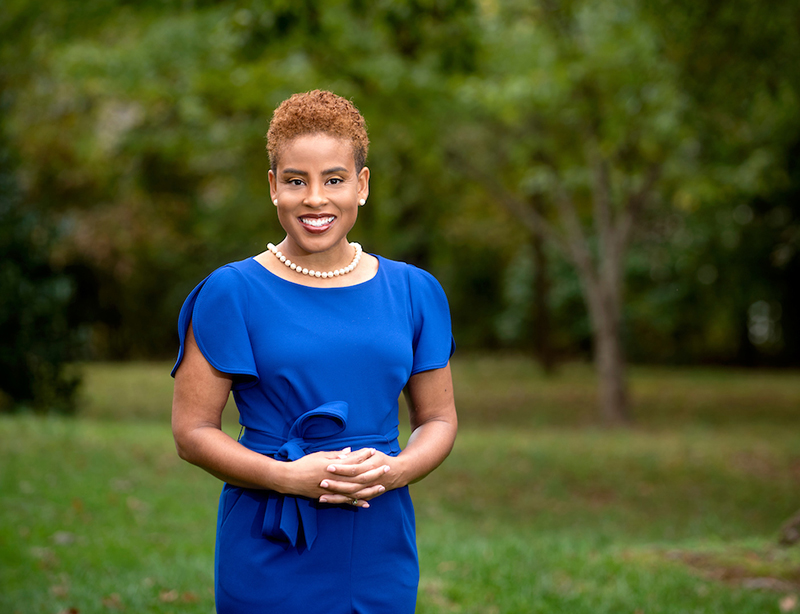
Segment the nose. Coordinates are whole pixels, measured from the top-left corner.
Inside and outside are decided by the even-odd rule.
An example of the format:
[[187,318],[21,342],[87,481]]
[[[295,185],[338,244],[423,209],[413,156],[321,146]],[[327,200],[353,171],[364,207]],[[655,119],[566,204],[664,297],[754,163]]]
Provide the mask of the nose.
[[324,191],[324,186],[319,182],[315,181],[310,183],[306,198],[304,199],[304,203],[312,207],[318,207],[327,203],[327,198]]

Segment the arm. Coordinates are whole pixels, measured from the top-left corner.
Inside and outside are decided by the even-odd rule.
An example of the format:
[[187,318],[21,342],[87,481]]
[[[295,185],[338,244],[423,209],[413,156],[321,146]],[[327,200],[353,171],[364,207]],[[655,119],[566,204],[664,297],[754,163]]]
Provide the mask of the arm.
[[209,364],[198,347],[190,324],[187,332],[184,357],[175,375],[175,381],[172,412],[172,430],[178,454],[183,459],[204,469],[213,475],[233,485],[253,489],[268,489],[284,493],[317,498],[329,491],[322,488],[319,483],[331,474],[326,470],[333,459],[346,464],[362,462],[371,456],[371,451],[361,451],[348,454],[341,452],[322,452],[308,455],[297,461],[285,463],[249,450],[221,431],[221,417],[231,389],[232,376],[219,372]]
[[455,441],[457,430],[457,417],[454,398],[451,372],[449,363],[443,368],[419,373],[411,377],[404,392],[409,409],[412,433],[404,450],[397,458],[401,460],[400,472],[404,476],[400,485],[404,485],[419,481],[441,464],[449,454]]
[[[453,447],[457,430],[457,418],[449,363],[444,368],[418,373],[411,377],[404,392],[408,403],[412,433],[404,450],[395,459],[379,452],[359,465],[343,465],[338,462],[327,469],[336,476],[321,484],[341,494],[326,495],[324,499],[332,503],[345,503],[349,498],[364,499],[372,498],[383,491],[374,494],[374,484],[378,483],[388,490],[402,487],[422,479],[442,463]],[[389,466],[384,475],[376,482],[366,480],[361,472],[366,468],[382,466]]]

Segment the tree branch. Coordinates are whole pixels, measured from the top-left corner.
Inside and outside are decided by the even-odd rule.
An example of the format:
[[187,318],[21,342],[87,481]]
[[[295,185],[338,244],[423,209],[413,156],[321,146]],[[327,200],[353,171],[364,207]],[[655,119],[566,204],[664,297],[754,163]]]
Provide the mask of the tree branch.
[[463,156],[459,154],[454,154],[460,164],[472,175],[478,178],[481,183],[486,186],[502,207],[523,224],[532,235],[537,233],[551,241],[566,255],[570,255],[569,243],[561,233],[545,218],[539,212],[509,190],[495,177],[479,169]]
[[593,197],[593,216],[600,243],[599,247],[601,251],[613,240],[613,225],[611,209],[611,189],[608,162],[595,152],[589,155],[594,182]]
[[597,276],[590,248],[578,216],[576,208],[572,199],[566,190],[554,166],[550,164],[556,178],[556,197],[557,211],[567,233],[568,254],[587,282],[587,286],[596,286]]
[[562,234],[537,211],[522,200],[516,197],[498,183],[492,187],[492,191],[498,198],[499,203],[510,213],[522,222],[532,234],[540,234],[555,244],[567,257],[570,251],[569,244]]
[[592,203],[593,207],[593,218],[598,240],[598,260],[597,264],[598,274],[604,287],[610,285],[615,290],[610,296],[619,294],[617,290],[621,285],[620,266],[622,251],[622,247],[619,243],[619,236],[615,231],[615,226],[612,211],[612,204],[611,183],[608,160],[603,157],[596,144],[595,139],[591,137],[587,159],[593,178]]

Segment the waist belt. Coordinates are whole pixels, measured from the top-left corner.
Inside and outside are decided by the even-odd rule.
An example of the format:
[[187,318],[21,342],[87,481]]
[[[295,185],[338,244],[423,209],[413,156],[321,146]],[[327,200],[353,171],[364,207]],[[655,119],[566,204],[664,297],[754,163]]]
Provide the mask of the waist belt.
[[[348,403],[341,401],[332,401],[300,415],[290,429],[287,440],[267,432],[246,428],[239,442],[249,449],[285,462],[294,461],[310,453],[322,451],[333,451],[349,447],[355,448],[372,447],[386,454],[394,456],[401,452],[397,440],[399,433],[397,428],[384,435],[371,435],[336,437],[347,429]],[[304,537],[307,549],[311,549],[317,535],[317,501],[305,497],[275,493],[269,496],[262,525],[262,535],[277,541],[286,541],[296,548],[300,535]]]

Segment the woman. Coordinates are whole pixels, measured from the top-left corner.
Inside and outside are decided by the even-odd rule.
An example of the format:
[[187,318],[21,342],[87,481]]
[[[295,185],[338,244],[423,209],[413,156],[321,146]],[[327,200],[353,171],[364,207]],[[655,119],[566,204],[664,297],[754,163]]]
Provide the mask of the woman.
[[[276,109],[268,133],[270,191],[285,238],[253,258],[223,266],[203,281],[186,299],[179,318],[180,350],[174,372],[173,431],[179,456],[224,480],[218,515],[215,572],[216,602],[219,613],[301,612],[306,613],[414,612],[419,574],[413,509],[407,487],[437,467],[450,452],[458,429],[448,362],[454,348],[445,293],[432,276],[410,265],[364,253],[346,238],[368,197],[370,171],[365,165],[368,143],[363,117],[350,102],[327,91],[293,95]],[[221,413],[231,390],[239,408],[243,434],[237,442],[221,431]],[[412,433],[402,452],[398,444],[398,396],[403,390],[408,401]]]

